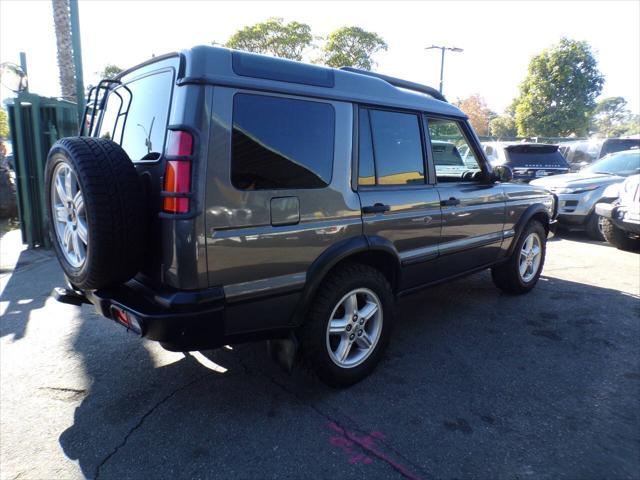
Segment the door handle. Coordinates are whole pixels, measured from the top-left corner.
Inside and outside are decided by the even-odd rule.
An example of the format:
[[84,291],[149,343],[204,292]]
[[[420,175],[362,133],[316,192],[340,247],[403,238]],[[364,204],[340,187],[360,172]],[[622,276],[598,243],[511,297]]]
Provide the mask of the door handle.
[[441,200],[440,205],[443,206],[456,206],[460,204],[461,203],[460,200],[454,197],[451,197],[447,200]]
[[390,206],[389,205],[385,205],[381,203],[375,203],[374,205],[370,206],[366,206],[362,207],[362,212],[366,214],[373,213],[384,213],[390,210]]

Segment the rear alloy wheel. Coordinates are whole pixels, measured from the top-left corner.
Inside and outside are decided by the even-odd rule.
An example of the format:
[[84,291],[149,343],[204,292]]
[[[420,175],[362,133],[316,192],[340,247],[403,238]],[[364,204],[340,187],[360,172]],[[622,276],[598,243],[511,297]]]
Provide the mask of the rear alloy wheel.
[[381,358],[388,343],[394,319],[394,297],[388,281],[380,271],[367,265],[357,264],[350,264],[338,268],[323,281],[311,306],[306,320],[300,328],[299,335],[302,345],[302,353],[306,362],[322,381],[333,387],[346,387],[361,380],[371,373]]
[[338,303],[333,310],[326,331],[326,344],[329,355],[336,365],[343,368],[352,368],[366,360],[376,347],[382,333],[383,315],[381,302],[374,292],[365,288],[349,291]]

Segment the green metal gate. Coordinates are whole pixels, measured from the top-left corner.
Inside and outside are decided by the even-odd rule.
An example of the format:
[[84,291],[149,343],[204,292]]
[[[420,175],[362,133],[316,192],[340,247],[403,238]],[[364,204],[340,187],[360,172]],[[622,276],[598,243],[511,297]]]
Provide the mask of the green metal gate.
[[28,244],[29,248],[40,247],[49,248],[50,244],[48,232],[44,182],[45,166],[48,151],[58,138],[77,135],[78,129],[78,116],[76,104],[68,101],[44,97],[23,91],[14,98],[6,101],[15,162],[16,182],[18,198],[18,209],[23,243]]

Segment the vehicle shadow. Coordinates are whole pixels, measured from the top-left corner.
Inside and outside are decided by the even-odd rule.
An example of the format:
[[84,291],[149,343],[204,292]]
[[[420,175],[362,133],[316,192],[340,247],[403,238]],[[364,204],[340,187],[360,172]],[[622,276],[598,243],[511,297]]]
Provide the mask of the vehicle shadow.
[[519,297],[502,294],[492,285],[487,271],[450,284],[429,289],[402,300],[391,346],[381,364],[368,379],[342,392],[325,387],[299,366],[287,375],[268,360],[264,342],[205,352],[206,358],[164,352],[154,343],[139,344],[133,335],[118,334],[119,326],[95,317],[83,306],[83,322],[72,345],[81,355],[91,387],[75,411],[73,423],[58,439],[66,457],[77,461],[87,478],[287,478],[429,477],[466,477],[503,478],[524,475],[632,478],[640,467],[637,439],[640,390],[640,307],[637,297],[614,290],[544,276],[531,294]]
[[55,270],[54,265],[52,252],[45,250],[39,249],[35,250],[25,250],[20,253],[15,265],[7,267],[3,265],[2,276],[9,276],[0,298],[1,319],[0,324],[0,338],[11,334],[13,341],[18,341],[24,337],[28,324],[31,312],[43,307],[51,292],[52,277],[57,278],[62,276],[60,272]]

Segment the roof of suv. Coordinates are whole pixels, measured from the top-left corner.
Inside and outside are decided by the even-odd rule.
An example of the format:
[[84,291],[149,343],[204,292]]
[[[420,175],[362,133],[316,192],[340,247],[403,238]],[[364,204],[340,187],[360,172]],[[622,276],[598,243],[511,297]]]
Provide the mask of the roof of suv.
[[[257,54],[209,46],[197,46],[180,52],[181,66],[177,80],[177,84],[198,83],[212,84],[237,88],[243,88],[337,100],[417,110],[444,115],[466,118],[465,114],[449,103],[435,99],[427,95],[397,87],[382,79],[359,73]],[[144,65],[167,58],[172,55],[163,55],[122,73],[118,78],[122,78],[131,72]]]

